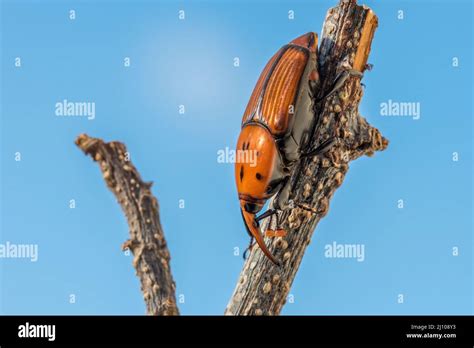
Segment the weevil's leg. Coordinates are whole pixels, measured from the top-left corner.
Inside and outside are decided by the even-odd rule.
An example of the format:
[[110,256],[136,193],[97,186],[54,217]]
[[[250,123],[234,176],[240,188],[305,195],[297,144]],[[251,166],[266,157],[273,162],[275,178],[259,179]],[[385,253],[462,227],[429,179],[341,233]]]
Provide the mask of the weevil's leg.
[[249,253],[254,245],[255,245],[253,235],[251,238],[248,246],[245,250],[243,254],[243,259],[246,260],[248,256]]
[[277,220],[276,222],[275,237],[285,237],[287,235],[287,231],[282,228],[281,229],[280,221],[278,213],[276,219]]
[[265,237],[275,237],[275,230],[269,229],[268,228],[265,232]]
[[302,209],[310,212],[317,215],[318,211],[310,207],[303,203],[295,202],[291,201],[293,202],[291,202],[293,206],[296,206]]
[[275,231],[275,237],[285,237],[287,235],[287,231],[281,228],[280,228],[276,230]]
[[353,76],[362,77],[363,75],[360,71],[353,69],[346,69],[339,74],[336,79],[331,90],[325,95],[321,98],[316,101],[319,102],[327,98],[335,93],[342,87],[349,77]]
[[336,142],[336,138],[333,137],[326,140],[317,147],[316,148],[305,153],[301,153],[301,157],[305,157],[312,156],[321,155],[327,152]]
[[280,220],[279,215],[277,210],[275,208],[276,222],[276,228],[275,230],[269,229],[265,232],[265,236],[270,237],[281,237],[286,236],[286,231],[280,227]]
[[265,218],[273,215],[277,213],[277,210],[275,209],[268,209],[267,211],[263,213],[259,216],[255,218],[255,221],[258,222]]
[[[261,220],[265,218],[269,217],[276,214],[277,218],[278,217],[277,210],[275,209],[268,209],[267,211],[263,213],[254,220],[258,223]],[[275,233],[275,231],[270,228],[265,231],[265,236],[268,237],[274,237]]]
[[[266,211],[266,212],[259,216],[259,220],[273,215],[277,214],[277,210],[275,209],[270,209]],[[272,229],[271,228],[270,222],[269,221],[268,227],[264,234],[267,237],[273,237],[274,235],[274,230]]]
[[266,230],[266,237],[276,237],[286,235],[286,231],[282,230],[280,227],[280,220],[278,212],[284,209],[288,206],[288,202],[290,193],[291,184],[288,176],[283,183],[281,188],[273,201],[273,209],[276,216],[276,230]]
[[289,177],[287,177],[284,182],[281,189],[280,189],[275,198],[273,202],[273,205],[274,209],[279,210],[284,210],[287,206],[288,208],[289,197],[291,189],[291,185],[290,182]]

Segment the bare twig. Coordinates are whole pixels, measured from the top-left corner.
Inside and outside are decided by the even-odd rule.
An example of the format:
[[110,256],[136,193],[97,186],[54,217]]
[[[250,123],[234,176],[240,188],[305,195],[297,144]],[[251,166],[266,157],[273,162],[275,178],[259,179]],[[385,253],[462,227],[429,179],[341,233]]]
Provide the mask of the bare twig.
[[157,315],[179,315],[175,295],[175,287],[170,268],[170,255],[166,243],[158,212],[159,208],[157,200],[150,191],[151,183],[143,182],[137,170],[130,161],[126,147],[120,142],[105,143],[101,139],[93,138],[81,133],[76,140],[77,145],[84,153],[89,155],[99,164],[105,181],[110,190],[114,193],[126,216],[129,224],[130,238],[123,244],[123,249],[130,249],[134,255],[133,264],[139,277],[148,314]]
[[[329,203],[335,191],[342,183],[349,167],[349,162],[363,155],[371,155],[376,151],[384,150],[389,143],[377,129],[370,126],[364,118],[359,115],[358,106],[363,92],[360,83],[360,77],[349,77],[339,91],[324,101],[323,105],[314,105],[318,121],[310,147],[314,148],[329,137],[337,137],[338,143],[323,158],[316,157],[303,160],[295,174],[291,177],[292,187],[291,199],[298,203],[292,208],[287,209],[280,215],[280,221],[285,221],[283,226],[288,232],[287,236],[271,240],[266,238],[270,251],[279,259],[283,261],[283,266],[279,268],[269,261],[258,248],[254,248],[250,256],[245,263],[233,294],[225,311],[226,315],[276,315],[280,313],[299,267],[306,248],[320,219],[328,213]],[[377,24],[377,18],[369,8],[357,5],[355,0],[341,0],[339,5],[329,10],[325,20],[318,58],[321,91],[319,97],[328,92],[341,72],[351,68],[361,72],[365,70],[372,40]],[[262,231],[274,222],[270,220],[262,225]]]

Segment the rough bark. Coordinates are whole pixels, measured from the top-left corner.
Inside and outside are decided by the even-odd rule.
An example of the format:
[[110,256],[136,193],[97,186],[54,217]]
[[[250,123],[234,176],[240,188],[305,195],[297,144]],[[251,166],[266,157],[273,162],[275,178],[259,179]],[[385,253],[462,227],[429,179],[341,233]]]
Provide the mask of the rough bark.
[[134,166],[128,159],[128,153],[125,145],[119,142],[106,143],[99,139],[82,134],[76,140],[76,144],[84,153],[89,155],[99,164],[105,181],[110,190],[114,193],[128,220],[130,237],[122,246],[123,250],[130,249],[134,256],[133,263],[141,283],[141,287],[146,305],[147,314],[156,315],[179,315],[175,295],[175,287],[170,268],[170,254],[168,250],[160,220],[158,203],[150,190],[152,183],[143,182],[138,172]]
[[[226,315],[278,315],[284,305],[307,246],[320,219],[328,213],[329,203],[336,189],[341,186],[349,167],[349,162],[363,155],[371,156],[375,151],[384,150],[388,144],[387,140],[359,114],[358,107],[363,91],[360,82],[360,77],[350,77],[339,91],[319,104],[315,102],[315,112],[318,121],[309,148],[313,148],[330,137],[335,136],[338,140],[335,146],[323,156],[304,159],[291,177],[292,187],[291,200],[298,203],[282,212],[280,219],[288,233],[286,237],[274,239],[265,238],[270,250],[284,265],[277,267],[266,258],[258,247],[254,247],[242,270],[233,294],[225,311]],[[328,11],[323,27],[318,59],[320,82],[320,97],[329,91],[339,73],[345,69],[352,68],[361,72],[365,71],[372,40],[377,24],[377,17],[369,8],[357,5],[355,0],[341,0],[338,5]],[[272,218],[262,223],[262,231],[268,228],[268,224],[275,224],[276,219]]]

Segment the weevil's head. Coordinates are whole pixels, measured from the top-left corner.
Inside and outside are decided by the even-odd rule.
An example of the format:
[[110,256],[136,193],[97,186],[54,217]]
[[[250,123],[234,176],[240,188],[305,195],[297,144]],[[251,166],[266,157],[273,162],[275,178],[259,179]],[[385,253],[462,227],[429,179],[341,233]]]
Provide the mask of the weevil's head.
[[316,52],[317,48],[318,41],[318,37],[316,33],[312,32],[309,32],[291,41],[291,43],[302,47],[307,48],[312,52]]
[[263,207],[267,199],[274,195],[272,184],[273,173],[278,155],[275,140],[267,129],[258,125],[247,125],[242,130],[237,145],[236,151],[235,178],[241,207],[243,211],[252,214],[257,214]]

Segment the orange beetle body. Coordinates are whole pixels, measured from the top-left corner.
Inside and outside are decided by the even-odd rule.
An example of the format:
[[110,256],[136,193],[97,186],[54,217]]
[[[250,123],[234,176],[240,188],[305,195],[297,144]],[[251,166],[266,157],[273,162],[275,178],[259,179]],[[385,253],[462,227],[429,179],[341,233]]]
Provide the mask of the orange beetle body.
[[[237,151],[251,151],[256,157],[256,163],[237,161],[235,165],[235,176],[242,215],[248,232],[256,241],[266,256],[274,263],[279,263],[267,248],[260,230],[256,215],[263,207],[268,199],[276,195],[274,202],[275,209],[281,209],[288,205],[289,187],[289,177],[295,165],[301,157],[315,124],[313,106],[318,81],[316,52],[317,46],[317,34],[308,33],[299,37],[281,48],[268,62],[258,80],[243,116],[241,132],[237,144]],[[268,216],[276,212],[261,214]]]

